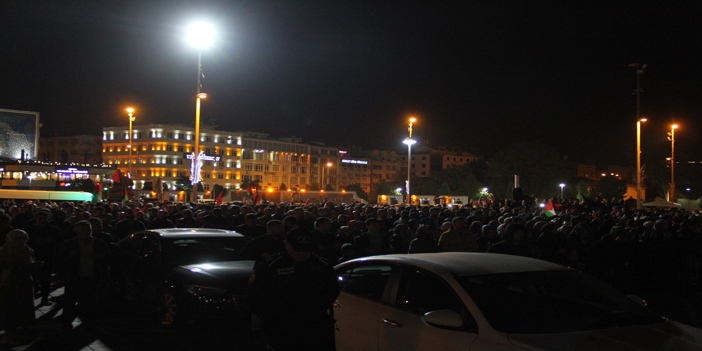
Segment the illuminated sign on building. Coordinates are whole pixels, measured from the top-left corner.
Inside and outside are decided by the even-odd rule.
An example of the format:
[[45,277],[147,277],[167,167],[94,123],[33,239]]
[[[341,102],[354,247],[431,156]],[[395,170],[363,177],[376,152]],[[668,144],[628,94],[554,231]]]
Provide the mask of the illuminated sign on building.
[[62,169],[60,168],[56,168],[55,171],[56,173],[67,174],[78,174],[85,175],[89,174],[89,173],[88,169],[84,169],[71,167],[69,168]]
[[367,165],[368,163],[368,161],[362,160],[344,159],[341,160],[342,163],[355,164],[360,164]]
[[[208,155],[202,154],[198,157],[200,161],[213,161],[217,162],[221,161],[222,157],[218,155]],[[191,160],[193,156],[192,152],[191,154],[184,154],[184,158]]]

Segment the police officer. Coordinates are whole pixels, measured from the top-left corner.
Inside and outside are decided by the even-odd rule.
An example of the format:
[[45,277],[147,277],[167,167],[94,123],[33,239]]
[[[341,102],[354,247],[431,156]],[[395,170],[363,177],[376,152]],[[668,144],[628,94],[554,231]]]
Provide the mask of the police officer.
[[252,311],[260,316],[262,326],[267,337],[269,350],[281,351],[304,350],[309,351],[334,350],[334,321],[330,313],[333,303],[340,293],[334,269],[326,260],[312,253],[315,247],[312,233],[307,228],[297,227],[288,232],[285,237],[285,251],[270,257],[257,266],[251,280],[248,298]]

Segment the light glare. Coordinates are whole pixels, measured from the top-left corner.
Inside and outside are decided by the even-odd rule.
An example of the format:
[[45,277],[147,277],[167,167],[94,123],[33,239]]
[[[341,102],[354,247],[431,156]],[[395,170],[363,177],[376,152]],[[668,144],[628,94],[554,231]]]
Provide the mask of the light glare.
[[214,27],[207,23],[199,22],[192,25],[188,28],[187,35],[187,39],[190,44],[195,47],[200,49],[205,48],[211,45],[214,39],[214,33],[215,35]]

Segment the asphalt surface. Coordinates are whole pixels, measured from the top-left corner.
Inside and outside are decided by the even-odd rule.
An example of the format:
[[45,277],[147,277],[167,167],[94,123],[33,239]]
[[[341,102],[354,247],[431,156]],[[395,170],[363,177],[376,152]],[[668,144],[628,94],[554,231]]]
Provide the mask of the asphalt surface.
[[60,325],[62,287],[52,293],[52,304],[39,307],[40,299],[35,299],[37,324],[21,335],[19,344],[0,344],[0,350],[48,350],[52,351],[93,350],[97,351],[168,350],[214,350],[265,350],[263,340],[256,334],[246,331],[236,329],[232,322],[226,321],[209,320],[189,323],[179,328],[166,328],[159,325],[150,311],[134,304],[120,301],[102,311],[102,315],[93,328],[87,330],[77,318],[73,323],[74,330],[68,333],[61,331]]
[[[158,325],[150,311],[132,303],[120,301],[102,311],[104,316],[91,330],[85,330],[78,318],[73,324],[75,329],[69,333],[61,332],[60,325],[62,288],[58,288],[52,294],[54,302],[46,306],[39,306],[40,300],[35,300],[37,324],[22,336],[22,343],[13,345],[0,344],[0,350],[41,350],[56,351],[89,350],[102,351],[167,350],[171,351],[190,350],[231,350],[254,351],[265,350],[265,344],[260,335],[236,328],[231,321],[208,320],[190,323],[177,329],[165,328]],[[636,295],[645,299],[650,309],[659,314],[677,321],[702,329],[702,288],[695,286],[684,288],[675,288],[641,291]]]

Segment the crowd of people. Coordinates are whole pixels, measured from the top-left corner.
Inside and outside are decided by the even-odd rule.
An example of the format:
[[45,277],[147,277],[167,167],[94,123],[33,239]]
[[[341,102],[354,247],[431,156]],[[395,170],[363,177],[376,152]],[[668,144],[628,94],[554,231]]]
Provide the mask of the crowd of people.
[[24,309],[7,301],[16,301],[18,293],[34,298],[34,288],[42,304],[49,304],[52,290],[58,280],[65,285],[67,310],[63,322],[66,329],[76,314],[75,304],[90,306],[109,268],[110,246],[139,230],[166,228],[214,228],[234,230],[251,239],[241,255],[245,258],[261,262],[285,249],[285,234],[298,227],[310,231],[312,252],[332,265],[351,259],[370,255],[439,252],[479,252],[528,256],[573,267],[604,281],[626,292],[665,286],[695,286],[699,281],[702,256],[702,214],[678,209],[633,209],[622,202],[614,203],[598,199],[581,201],[554,199],[557,215],[546,212],[532,199],[523,201],[501,200],[475,207],[463,206],[424,206],[320,203],[311,205],[287,203],[254,205],[241,203],[215,205],[210,203],[132,202],[127,204],[27,202],[5,201],[0,209],[0,301],[1,327],[14,332],[31,324]]

